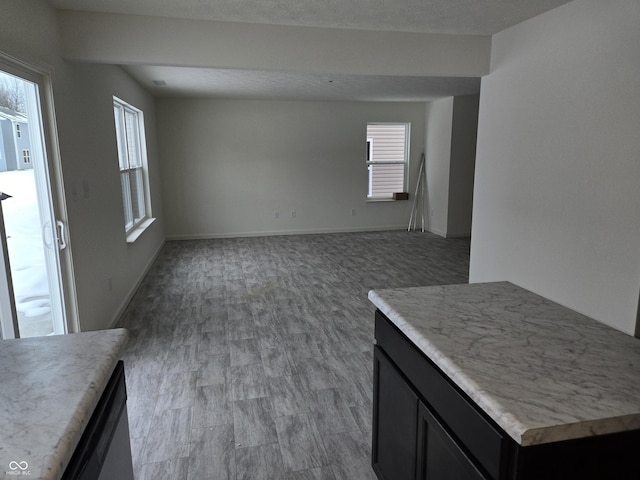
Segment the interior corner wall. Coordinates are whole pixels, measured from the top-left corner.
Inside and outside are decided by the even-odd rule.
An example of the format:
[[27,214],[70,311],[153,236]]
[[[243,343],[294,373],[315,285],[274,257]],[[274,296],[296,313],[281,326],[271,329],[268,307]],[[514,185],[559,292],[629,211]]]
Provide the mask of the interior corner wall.
[[479,94],[454,97],[451,142],[451,153],[449,171],[449,186],[446,237],[469,237],[471,234],[474,180]]
[[424,103],[327,102],[209,99],[157,98],[158,130],[167,236],[171,238],[198,238],[407,228],[412,201],[367,202],[366,122],[411,122],[411,131],[409,184],[413,184],[424,143]]
[[[60,53],[55,12],[47,2],[25,2],[21,0],[2,0],[2,14],[0,18],[0,48],[4,53],[28,63],[46,66],[52,70],[53,95],[66,204],[66,209],[75,276],[79,322],[82,331],[109,328],[125,305],[164,241],[163,219],[156,145],[154,99],[119,67],[65,62]],[[158,220],[133,244],[127,244],[125,237],[112,101],[113,94],[144,110],[153,212]]]
[[426,207],[427,229],[431,232],[444,237],[447,237],[449,202],[449,187],[453,112],[454,100],[453,96],[442,99],[427,102],[425,108],[425,128],[426,184]]
[[638,185],[640,177],[640,96],[637,89],[640,76],[640,3],[636,0],[575,0],[493,36],[491,73],[482,79],[477,150],[470,272],[471,282],[508,280],[632,335],[636,328],[640,280],[640,189]]

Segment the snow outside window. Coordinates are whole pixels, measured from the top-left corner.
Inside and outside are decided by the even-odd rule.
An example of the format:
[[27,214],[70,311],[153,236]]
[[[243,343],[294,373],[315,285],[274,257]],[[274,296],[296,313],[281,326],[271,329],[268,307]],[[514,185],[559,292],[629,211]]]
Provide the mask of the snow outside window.
[[406,181],[409,152],[408,152],[410,124],[406,123],[368,123],[367,128],[367,157],[368,179],[368,199],[392,199],[394,193],[406,191]]
[[146,219],[151,216],[149,205],[148,181],[146,170],[146,155],[143,114],[140,110],[114,97],[114,112],[120,174],[125,220],[125,229],[127,233],[135,229]]

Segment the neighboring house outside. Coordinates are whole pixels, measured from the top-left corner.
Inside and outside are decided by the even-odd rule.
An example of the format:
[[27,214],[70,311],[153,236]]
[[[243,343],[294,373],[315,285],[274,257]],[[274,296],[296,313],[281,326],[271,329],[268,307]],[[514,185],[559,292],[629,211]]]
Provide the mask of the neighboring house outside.
[[23,114],[5,107],[0,107],[0,172],[5,171],[21,170],[33,168],[32,157],[27,117]]

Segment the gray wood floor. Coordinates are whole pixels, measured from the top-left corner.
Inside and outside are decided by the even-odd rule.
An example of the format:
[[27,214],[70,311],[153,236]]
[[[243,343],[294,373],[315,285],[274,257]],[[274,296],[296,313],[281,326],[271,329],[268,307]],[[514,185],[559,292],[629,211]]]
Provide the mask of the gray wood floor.
[[372,383],[373,306],[366,300],[369,289],[468,282],[469,239],[443,239],[427,233],[376,232],[167,242],[118,325],[130,329],[131,337],[125,355],[132,448],[137,480],[183,479],[374,480],[370,464]]

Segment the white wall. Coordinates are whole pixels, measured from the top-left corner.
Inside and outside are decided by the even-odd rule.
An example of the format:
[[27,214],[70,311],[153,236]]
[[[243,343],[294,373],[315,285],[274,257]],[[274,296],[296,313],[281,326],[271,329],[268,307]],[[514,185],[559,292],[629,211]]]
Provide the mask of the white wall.
[[449,171],[449,191],[447,223],[447,237],[467,237],[471,235],[474,176],[475,166],[479,95],[454,96],[451,141],[451,155]]
[[[158,130],[167,236],[182,238],[305,232],[349,231],[407,227],[411,201],[367,203],[366,122],[411,122],[411,171],[416,172],[424,143],[424,104],[224,100],[159,98],[157,102]],[[410,184],[414,182],[415,173],[410,176]],[[274,212],[279,212],[280,218],[274,219]],[[295,218],[291,218],[291,210],[296,212]]]
[[640,76],[640,3],[636,0],[577,0],[497,34],[493,37],[491,74],[483,78],[481,90],[472,238],[470,278],[472,282],[509,280],[633,335],[637,314],[640,279],[640,100],[638,80]]
[[479,95],[464,95],[427,102],[425,109],[426,135],[427,197],[428,230],[444,237],[469,237],[471,232],[471,220],[478,106]]
[[[55,13],[46,2],[25,2],[21,0],[2,0],[2,14],[0,18],[0,51],[28,62],[50,65],[53,70],[53,89],[70,238],[75,274],[80,325],[82,330],[100,329],[109,327],[127,301],[164,239],[155,136],[153,99],[119,67],[69,63],[62,60],[58,39]],[[128,245],[125,240],[112,105],[112,98],[114,94],[144,110],[145,114],[153,207],[153,213],[159,219],[132,245]],[[109,291],[108,278],[112,280],[113,290]]]
[[427,211],[425,216],[428,220],[428,230],[441,236],[446,236],[447,232],[449,201],[449,174],[450,166],[453,111],[454,97],[450,97],[426,103],[425,109],[426,125],[426,206]]

